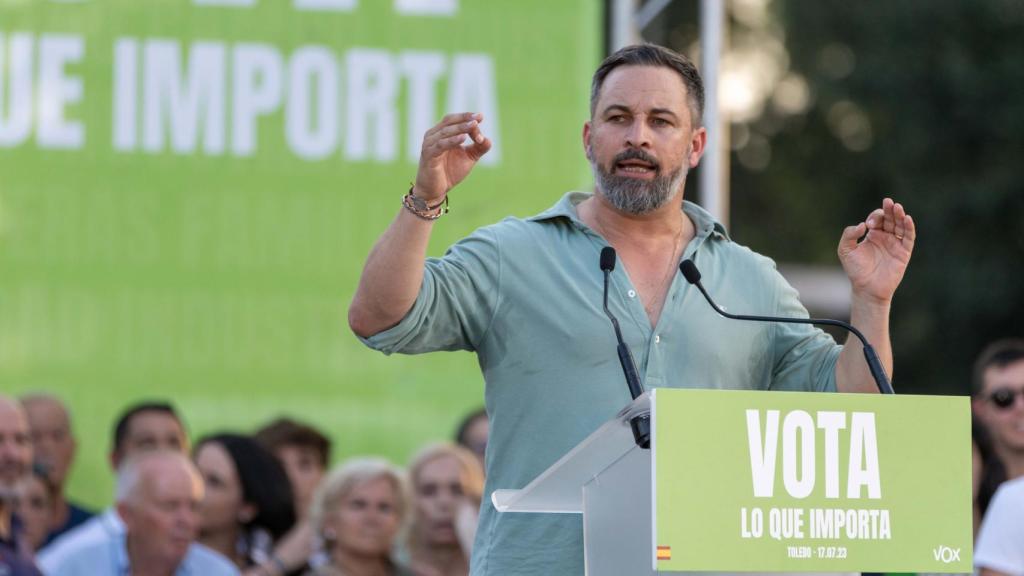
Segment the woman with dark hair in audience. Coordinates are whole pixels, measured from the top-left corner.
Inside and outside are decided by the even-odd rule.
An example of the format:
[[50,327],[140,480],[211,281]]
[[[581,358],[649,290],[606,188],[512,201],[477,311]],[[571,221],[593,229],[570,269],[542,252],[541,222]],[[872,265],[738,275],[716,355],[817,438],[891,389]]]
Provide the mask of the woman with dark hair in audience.
[[446,443],[429,446],[421,451],[413,460],[409,468],[409,473],[412,490],[412,520],[406,544],[410,567],[419,576],[464,576],[468,573],[472,542],[475,535],[478,512],[484,488],[484,479],[481,465],[474,454],[461,446]]
[[404,477],[400,470],[385,460],[377,458],[358,458],[349,460],[330,472],[315,494],[311,512],[311,521],[325,548],[327,560],[325,564],[307,572],[305,576],[414,576],[392,559],[392,551],[406,511]]
[[281,573],[272,551],[274,543],[292,528],[296,519],[292,489],[285,471],[277,459],[254,440],[242,435],[225,433],[208,436],[198,442],[194,450],[194,459],[205,483],[205,497],[202,505],[199,541],[233,561],[246,576],[258,576]]

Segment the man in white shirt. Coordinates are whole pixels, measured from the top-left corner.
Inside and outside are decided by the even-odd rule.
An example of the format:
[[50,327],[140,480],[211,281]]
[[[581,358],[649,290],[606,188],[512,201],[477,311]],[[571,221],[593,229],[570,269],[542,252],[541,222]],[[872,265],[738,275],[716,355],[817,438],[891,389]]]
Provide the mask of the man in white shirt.
[[[183,422],[171,405],[160,402],[142,402],[127,408],[118,419],[114,430],[110,460],[116,471],[124,462],[140,454],[151,451],[172,451],[188,456],[190,445]],[[91,545],[97,541],[111,543],[123,537],[124,525],[115,508],[111,507],[76,529],[59,538],[42,550],[37,556],[36,562],[44,574],[53,574],[56,568],[68,556],[83,546]]]
[[1008,481],[1001,485],[990,504],[980,529],[974,555],[974,562],[980,576],[1024,575],[1024,476],[1015,480]]
[[123,522],[124,532],[112,539],[96,538],[79,546],[64,556],[47,574],[51,576],[81,576],[143,574],[154,576],[238,576],[238,570],[230,561],[196,544],[199,530],[199,508],[204,495],[203,480],[189,458],[179,453],[166,451],[148,451],[132,458],[123,464],[119,472],[117,490],[117,512]]
[[977,358],[973,372],[973,411],[989,432],[996,454],[1004,465],[1008,479],[1024,477],[1024,339],[1007,339],[991,343]]

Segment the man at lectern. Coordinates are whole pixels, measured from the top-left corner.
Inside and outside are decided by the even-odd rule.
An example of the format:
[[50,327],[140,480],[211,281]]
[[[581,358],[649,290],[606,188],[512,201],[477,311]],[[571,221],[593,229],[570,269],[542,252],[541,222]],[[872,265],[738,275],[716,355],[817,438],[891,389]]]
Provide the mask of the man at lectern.
[[[596,178],[593,193],[569,192],[545,212],[526,219],[509,218],[478,230],[453,246],[442,258],[424,258],[431,230],[446,210],[446,197],[492,146],[482,129],[487,119],[475,113],[450,114],[425,133],[417,177],[396,217],[370,253],[348,315],[351,329],[370,346],[389,354],[462,349],[476,351],[486,383],[485,397],[491,426],[487,458],[487,497],[496,488],[521,488],[630,401],[614,350],[617,344],[602,305],[603,273],[598,264],[602,248],[613,246],[622,262],[611,273],[610,309],[618,318],[646,389],[660,386],[868,392],[876,389],[856,339],[840,347],[826,333],[805,325],[733,322],[719,317],[677,273],[681,258],[692,258],[701,268],[706,286],[729,310],[783,316],[807,316],[794,291],[777,272],[772,261],[732,242],[722,224],[681,196],[688,170],[697,166],[708,138],[702,120],[704,97],[701,77],[689,59],[663,47],[645,45],[623,48],[604,61],[593,76],[590,120],[582,127],[582,145]],[[890,303],[910,259],[915,237],[914,222],[901,205],[887,198],[865,220],[842,231],[837,252],[852,285],[851,320],[877,349],[886,372],[892,370],[888,325]],[[485,497],[471,565],[472,575],[583,574],[582,522],[577,515],[499,515]]]

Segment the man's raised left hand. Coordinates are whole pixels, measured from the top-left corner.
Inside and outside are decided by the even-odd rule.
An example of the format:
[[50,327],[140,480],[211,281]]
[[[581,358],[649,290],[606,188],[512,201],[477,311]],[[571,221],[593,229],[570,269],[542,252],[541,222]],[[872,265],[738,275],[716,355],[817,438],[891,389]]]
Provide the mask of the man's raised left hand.
[[838,246],[839,259],[851,283],[854,300],[865,300],[869,303],[888,305],[904,274],[912,253],[916,237],[916,229],[912,217],[906,213],[902,205],[889,198],[885,198],[880,209],[873,210],[861,224],[845,228]]

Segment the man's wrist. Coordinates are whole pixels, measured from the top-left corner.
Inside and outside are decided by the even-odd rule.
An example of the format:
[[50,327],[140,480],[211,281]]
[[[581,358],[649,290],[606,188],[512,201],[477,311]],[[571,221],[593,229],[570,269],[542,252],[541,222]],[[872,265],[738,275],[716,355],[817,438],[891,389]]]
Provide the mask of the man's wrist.
[[409,190],[409,194],[429,205],[434,206],[444,201],[447,196],[447,192],[440,194],[433,194],[427,193],[421,188],[415,184],[411,184]]
[[408,193],[402,197],[402,204],[410,213],[423,220],[434,221],[449,212],[448,199],[447,193],[434,203],[434,201],[429,201],[415,194],[415,185],[410,186]]
[[882,298],[854,290],[851,294],[851,308],[870,313],[881,313],[888,314],[891,308],[892,298]]

